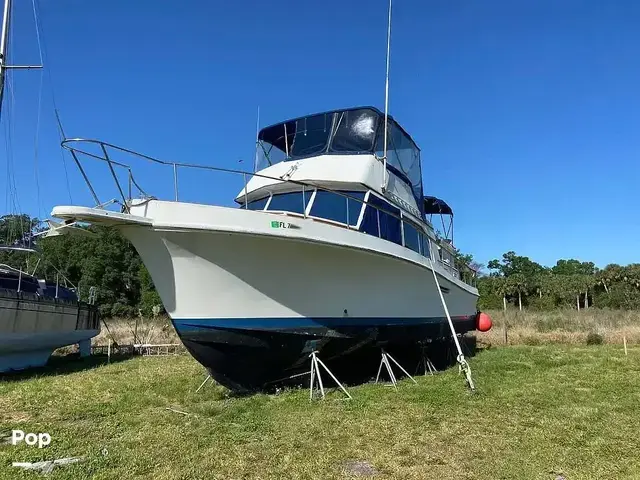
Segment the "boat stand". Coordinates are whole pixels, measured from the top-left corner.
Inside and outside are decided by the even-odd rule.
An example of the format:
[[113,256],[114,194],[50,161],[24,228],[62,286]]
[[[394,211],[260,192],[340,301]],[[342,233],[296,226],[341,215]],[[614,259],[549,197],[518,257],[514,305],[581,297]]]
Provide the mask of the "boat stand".
[[433,375],[438,372],[435,366],[427,355],[423,352],[419,363],[417,369],[418,370],[422,367],[424,367],[424,372],[423,376],[428,374]]
[[381,360],[375,382],[377,384],[379,380],[383,365],[385,366],[388,374],[390,378],[392,386],[397,390],[397,380],[396,378],[389,360],[393,361],[398,368],[405,374],[417,385],[417,382],[395,359],[384,350],[382,350],[381,355]]
[[196,393],[198,393],[204,386],[207,382],[207,381],[211,380],[211,383],[215,383],[214,382],[210,374],[209,374],[201,384],[195,392]]
[[314,399],[315,386],[316,381],[323,400],[325,397],[325,390],[321,375],[320,367],[321,365],[324,369],[331,377],[346,396],[350,399],[353,399],[345,388],[322,361],[317,357],[318,351],[313,351],[309,356],[311,359],[311,369],[310,376],[311,374],[310,385],[310,400]]

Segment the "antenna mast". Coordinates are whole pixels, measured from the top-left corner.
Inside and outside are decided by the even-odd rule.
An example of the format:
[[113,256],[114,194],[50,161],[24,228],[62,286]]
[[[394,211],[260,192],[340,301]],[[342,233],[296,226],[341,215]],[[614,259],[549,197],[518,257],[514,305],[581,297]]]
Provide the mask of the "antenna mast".
[[260,107],[258,104],[257,110],[256,131],[256,149],[254,161],[254,173],[256,172],[258,167],[259,151],[259,137],[260,115]]
[[381,188],[383,192],[386,190],[387,176],[387,168],[386,170],[387,160],[388,134],[388,114],[389,92],[389,80],[390,58],[390,45],[391,29],[392,7],[392,0],[389,0],[388,17],[387,43],[386,62],[385,94],[384,129],[383,164],[383,171],[382,186]]

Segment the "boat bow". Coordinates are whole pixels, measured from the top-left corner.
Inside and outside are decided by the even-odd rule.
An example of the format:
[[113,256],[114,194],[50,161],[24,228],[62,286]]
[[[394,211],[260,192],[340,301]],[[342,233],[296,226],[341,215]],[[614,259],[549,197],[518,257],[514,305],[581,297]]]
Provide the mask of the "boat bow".
[[94,223],[111,226],[127,224],[136,225],[145,225],[152,226],[153,220],[149,218],[130,214],[111,211],[97,208],[74,206],[56,206],[51,213],[52,217],[68,220]]

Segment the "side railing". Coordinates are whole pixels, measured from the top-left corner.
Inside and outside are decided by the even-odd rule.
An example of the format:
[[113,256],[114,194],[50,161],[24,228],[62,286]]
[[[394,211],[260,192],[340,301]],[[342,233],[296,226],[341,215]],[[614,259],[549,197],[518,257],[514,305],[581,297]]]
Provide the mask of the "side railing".
[[[315,190],[328,192],[345,198],[345,202],[354,201],[376,210],[378,217],[378,238],[384,238],[380,226],[380,214],[383,213],[399,220],[403,247],[411,248],[405,244],[404,225],[410,224],[419,234],[419,253],[436,261],[453,276],[471,284],[456,268],[443,262],[439,255],[424,251],[422,236],[428,237],[432,243],[437,241],[425,234],[421,224],[395,212],[344,192],[306,181],[288,179],[288,172],[281,177],[275,177],[254,172],[190,163],[175,162],[163,160],[99,140],[75,138],[62,141],[62,147],[70,152],[98,208],[104,208],[112,204],[120,204],[124,212],[129,213],[135,187],[143,198],[157,198],[149,195],[135,179],[131,165],[113,159],[113,153],[129,155],[170,169],[172,173],[174,201],[180,201],[179,174],[181,169],[194,169],[229,174],[242,177],[244,201],[243,208],[249,209],[249,200],[248,183],[251,178],[260,178],[290,185],[293,192],[301,191],[301,213],[283,212],[292,215],[299,215],[305,218],[309,217],[321,221],[335,223],[350,229],[358,229],[347,220],[347,224],[336,222],[320,217],[315,217],[308,212],[307,194]],[[83,156],[106,163],[111,177],[115,184],[121,200],[114,199],[104,202],[100,200],[80,159]],[[124,186],[116,173],[116,168],[125,169],[127,182]],[[89,145],[97,147],[97,152],[88,151],[87,147],[79,147]],[[278,189],[278,193],[287,193],[288,189]],[[270,209],[269,213],[279,213]],[[429,250],[433,250],[433,245],[429,245]],[[347,217],[349,211],[347,206]]]

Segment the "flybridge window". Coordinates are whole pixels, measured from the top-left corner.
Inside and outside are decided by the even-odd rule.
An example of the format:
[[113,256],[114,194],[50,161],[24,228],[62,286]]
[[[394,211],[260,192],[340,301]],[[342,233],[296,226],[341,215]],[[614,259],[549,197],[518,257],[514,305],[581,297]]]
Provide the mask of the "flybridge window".
[[379,121],[378,115],[374,110],[365,108],[324,113],[289,121],[263,129],[259,134],[257,167],[259,170],[288,159],[294,159],[329,153],[373,153]]
[[332,128],[333,116],[328,114],[322,114],[300,119],[295,122],[291,122],[292,131],[288,135],[288,139],[289,157],[294,158],[320,154],[326,151],[328,141]]
[[[261,170],[282,161],[293,160],[319,155],[374,154],[380,158],[384,157],[384,114],[373,107],[363,107],[322,113],[287,121],[264,128],[259,132],[256,163],[256,169]],[[387,119],[387,169],[410,186],[421,211],[423,210],[422,179],[420,157],[420,150],[412,139],[390,115]]]
[[[389,123],[388,127],[387,148],[387,168],[406,182],[410,184],[415,198],[421,205],[422,201],[422,178],[420,156],[420,152],[418,148],[408,135],[395,123]],[[384,128],[380,128],[376,144],[376,154],[380,157],[384,156]]]
[[375,140],[378,123],[378,118],[372,110],[364,109],[340,112],[336,114],[336,124],[333,137],[331,144],[331,151],[336,152],[354,153],[371,152]]
[[257,169],[260,170],[274,164],[290,159],[300,158],[325,153],[332,133],[334,113],[330,112],[297,119],[263,129],[259,134],[258,148]]

